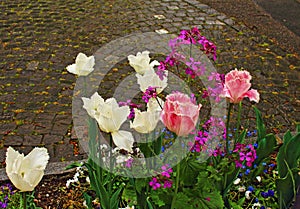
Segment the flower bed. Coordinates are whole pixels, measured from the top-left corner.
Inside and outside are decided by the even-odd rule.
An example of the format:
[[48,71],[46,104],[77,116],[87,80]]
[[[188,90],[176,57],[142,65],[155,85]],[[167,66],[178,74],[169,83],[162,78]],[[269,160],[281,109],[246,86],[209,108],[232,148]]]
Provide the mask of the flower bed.
[[[181,209],[210,208],[289,208],[294,200],[300,181],[299,168],[300,148],[300,126],[297,127],[297,133],[286,132],[280,144],[273,134],[267,134],[260,111],[254,105],[260,101],[259,90],[251,88],[251,74],[246,70],[234,69],[225,74],[218,73],[212,66],[217,57],[216,46],[200,33],[196,27],[190,30],[183,30],[178,37],[172,38],[169,43],[171,51],[162,61],[151,60],[149,51],[144,51],[128,56],[128,63],[135,71],[135,76],[121,82],[123,86],[115,89],[115,96],[101,95],[97,92],[98,86],[93,83],[98,74],[103,75],[105,71],[96,72],[95,57],[79,53],[74,64],[68,66],[66,70],[79,76],[80,87],[75,89],[74,95],[73,112],[74,125],[82,146],[89,154],[89,158],[84,164],[76,163],[67,168],[78,168],[74,177],[66,182],[66,187],[76,188],[81,194],[79,199],[84,198],[84,205],[89,208],[137,208],[141,209],[152,208]],[[26,169],[29,165],[43,173],[45,164],[33,159],[23,164],[12,160],[8,151],[7,164],[7,172],[14,185],[23,192],[33,190],[40,178],[28,178]],[[242,120],[243,108],[242,100],[249,98],[255,117],[255,129],[250,129],[246,121]],[[127,94],[136,81],[139,94],[136,90],[131,95]],[[24,182],[30,184],[29,190],[22,187],[17,182]],[[20,197],[22,207],[26,206],[26,195]],[[209,114],[201,114],[205,109]]]

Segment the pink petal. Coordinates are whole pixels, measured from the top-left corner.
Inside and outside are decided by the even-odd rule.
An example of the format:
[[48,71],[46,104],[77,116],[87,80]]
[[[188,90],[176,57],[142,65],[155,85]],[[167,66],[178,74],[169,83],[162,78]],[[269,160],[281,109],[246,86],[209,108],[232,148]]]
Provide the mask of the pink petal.
[[250,101],[255,101],[257,103],[259,102],[260,96],[257,90],[254,89],[250,89],[252,90],[247,91],[245,95],[244,96],[249,98]]

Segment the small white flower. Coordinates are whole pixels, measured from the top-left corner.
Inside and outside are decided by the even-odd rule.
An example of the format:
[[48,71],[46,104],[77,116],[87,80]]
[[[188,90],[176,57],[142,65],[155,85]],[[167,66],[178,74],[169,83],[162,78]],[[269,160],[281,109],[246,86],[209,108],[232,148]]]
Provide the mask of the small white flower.
[[238,178],[232,183],[235,185],[239,184],[241,180],[242,179]]
[[11,181],[14,185],[16,187],[23,192],[26,191],[33,191],[38,184],[41,180],[44,174],[45,169],[49,159],[49,155],[46,148],[35,148],[26,156],[25,156],[17,151],[15,151],[12,147],[8,147],[6,155],[6,171],[7,175]]
[[246,190],[245,186],[242,186],[238,188],[238,191],[241,192],[245,192]]
[[260,182],[261,182],[261,177],[260,176],[256,176],[257,181]]
[[86,180],[87,181],[85,182],[90,183],[90,179],[87,175]]
[[88,208],[86,201],[84,199],[83,204],[83,206],[87,208]]
[[70,65],[66,67],[68,72],[75,74],[79,76],[86,76],[92,72],[94,70],[95,60],[94,56],[87,57],[85,54],[81,53],[79,53],[76,58],[75,63],[75,64]]
[[74,181],[72,179],[68,179],[66,183],[66,187],[69,188],[70,184]]
[[261,205],[258,201],[256,204],[255,202],[252,206],[252,209],[258,209],[262,206]]
[[247,190],[245,193],[246,200],[247,198],[248,200],[252,197],[250,197],[251,191]]

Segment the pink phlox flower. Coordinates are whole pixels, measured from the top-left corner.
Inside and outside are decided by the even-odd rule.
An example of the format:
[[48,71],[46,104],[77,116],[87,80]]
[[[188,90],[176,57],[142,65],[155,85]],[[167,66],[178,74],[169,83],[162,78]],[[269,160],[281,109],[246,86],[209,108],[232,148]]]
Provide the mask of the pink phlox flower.
[[151,189],[155,190],[161,187],[161,185],[158,181],[156,177],[154,177],[153,176],[152,181],[149,182],[149,185],[153,188]]
[[203,90],[202,95],[203,100],[204,99],[208,97],[209,95],[207,90]]
[[137,108],[141,108],[142,106],[143,105],[133,103],[133,102],[130,101],[132,100],[128,100],[125,102],[119,102],[119,105],[122,106],[129,106],[130,110],[130,112],[128,116],[129,121],[130,119],[134,119],[135,115],[135,113],[134,109]]
[[164,165],[161,167],[163,171],[161,174],[163,176],[168,178],[172,177],[170,175],[173,171],[171,167],[168,166],[170,165]]
[[172,67],[173,66],[176,64],[178,64],[178,63],[174,57],[168,56],[167,55],[165,62],[166,63]]
[[133,162],[133,158],[131,158],[127,160],[125,165],[128,169],[129,168],[131,167]]
[[197,100],[195,94],[191,93],[190,98],[191,96],[190,100],[192,103],[197,104]]
[[142,99],[147,103],[148,103],[150,98],[156,98],[157,96],[157,94],[156,89],[159,87],[155,87],[149,86],[143,94]]
[[201,37],[198,41],[199,44],[203,46],[200,49],[206,53],[208,55],[215,61],[217,56],[216,53],[217,48],[215,44],[209,41],[206,37],[202,36]]
[[171,188],[172,186],[172,184],[173,182],[169,180],[165,180],[164,183],[163,187],[166,188]]
[[191,78],[195,78],[196,76],[196,75],[194,71],[195,70],[190,69],[192,68],[187,67],[185,70],[185,72],[186,74],[191,76]]

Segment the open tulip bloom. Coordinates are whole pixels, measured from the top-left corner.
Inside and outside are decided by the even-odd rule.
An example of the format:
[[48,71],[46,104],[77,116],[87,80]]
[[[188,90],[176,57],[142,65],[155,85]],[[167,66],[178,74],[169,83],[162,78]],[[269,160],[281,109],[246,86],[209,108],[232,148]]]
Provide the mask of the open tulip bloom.
[[33,191],[38,184],[41,180],[44,174],[45,169],[49,159],[49,156],[46,148],[34,148],[29,154],[25,156],[17,151],[15,151],[12,147],[8,147],[6,155],[6,172],[13,185],[21,191],[24,192],[29,191]]
[[75,74],[79,76],[86,76],[88,75],[94,70],[95,60],[94,56],[87,57],[85,54],[81,53],[79,53],[76,58],[75,62],[76,63],[68,66],[67,67],[68,72]]

